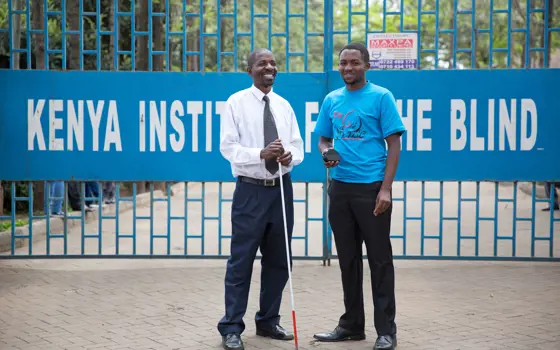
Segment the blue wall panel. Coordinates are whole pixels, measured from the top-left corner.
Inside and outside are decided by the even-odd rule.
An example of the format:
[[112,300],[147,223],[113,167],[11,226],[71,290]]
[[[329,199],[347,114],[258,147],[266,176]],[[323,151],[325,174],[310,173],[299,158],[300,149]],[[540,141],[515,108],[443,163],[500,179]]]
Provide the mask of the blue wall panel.
[[[0,71],[0,160],[0,180],[104,180],[127,181],[143,180],[164,181],[232,181],[230,166],[219,153],[219,110],[230,94],[251,84],[250,76],[238,73],[186,73],[11,71]],[[551,69],[541,70],[526,70],[370,71],[369,79],[392,90],[402,110],[402,114],[409,131],[404,137],[402,158],[397,178],[401,180],[532,180],[560,180],[560,98],[560,90],[555,82],[560,81],[560,70]],[[323,181],[326,174],[317,152],[317,138],[311,134],[321,102],[328,91],[343,86],[337,72],[279,74],[275,89],[291,103],[297,115],[306,150],[306,158],[293,175],[300,181]],[[156,107],[161,119],[163,103],[165,112],[161,140],[154,137],[158,128],[150,129],[151,121],[158,121],[151,109]],[[71,125],[83,131],[83,149],[79,150]],[[181,111],[179,119],[171,118],[171,109]],[[111,136],[114,127],[110,120],[118,121],[118,131]],[[178,137],[175,127],[184,127],[182,137]],[[39,123],[34,120],[34,113],[41,116]],[[420,119],[419,106],[424,110]],[[83,115],[83,127],[78,125]],[[145,125],[142,137],[140,125]],[[488,108],[493,103],[493,114]],[[160,149],[160,140],[166,149]],[[471,127],[476,119],[476,128]]]

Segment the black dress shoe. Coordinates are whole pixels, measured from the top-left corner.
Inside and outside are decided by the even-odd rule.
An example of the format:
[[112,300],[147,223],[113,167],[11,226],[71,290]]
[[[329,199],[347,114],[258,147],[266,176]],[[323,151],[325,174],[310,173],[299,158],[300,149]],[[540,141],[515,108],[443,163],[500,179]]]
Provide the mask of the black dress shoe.
[[272,329],[266,329],[261,327],[257,327],[257,329],[256,333],[258,336],[267,337],[279,340],[293,340],[294,336],[288,332],[279,325],[275,325]]
[[329,332],[322,333],[318,333],[313,336],[315,340],[326,342],[351,341],[355,341],[364,340],[366,337],[364,332],[352,332],[345,329],[339,326],[337,326],[333,331]]
[[397,346],[397,340],[396,335],[390,336],[392,335],[385,335],[377,338],[374,348],[374,350],[394,350]]
[[244,346],[239,334],[235,333],[231,333],[226,335],[222,337],[222,345],[225,350],[244,350]]

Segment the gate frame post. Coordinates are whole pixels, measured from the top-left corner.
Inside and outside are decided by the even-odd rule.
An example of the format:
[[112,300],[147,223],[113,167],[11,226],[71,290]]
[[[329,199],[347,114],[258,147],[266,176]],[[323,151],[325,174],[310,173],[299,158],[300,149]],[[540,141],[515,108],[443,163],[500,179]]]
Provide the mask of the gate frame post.
[[[324,1],[324,30],[323,34],[324,42],[324,66],[323,71],[324,75],[325,93],[328,94],[330,86],[329,75],[330,72],[333,68],[333,27],[333,1]],[[323,266],[331,266],[330,259],[332,251],[329,230],[328,210],[329,206],[328,199],[329,173],[327,168],[325,181],[323,183],[323,260]]]

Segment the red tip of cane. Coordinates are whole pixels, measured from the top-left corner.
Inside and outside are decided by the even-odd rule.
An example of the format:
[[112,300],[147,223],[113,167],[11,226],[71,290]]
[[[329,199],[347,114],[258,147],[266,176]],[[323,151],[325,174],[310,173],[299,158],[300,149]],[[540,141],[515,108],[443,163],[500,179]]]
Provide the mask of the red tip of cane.
[[297,332],[296,319],[295,310],[292,310],[292,314],[294,330],[294,334],[295,346],[296,350],[298,349],[298,339]]

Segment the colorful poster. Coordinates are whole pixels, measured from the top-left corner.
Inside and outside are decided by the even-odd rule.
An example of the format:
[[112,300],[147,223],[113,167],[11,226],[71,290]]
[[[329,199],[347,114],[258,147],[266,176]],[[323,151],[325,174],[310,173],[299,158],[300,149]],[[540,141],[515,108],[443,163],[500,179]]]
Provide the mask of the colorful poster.
[[370,69],[416,69],[418,66],[418,42],[417,33],[370,33],[367,40],[370,57]]

